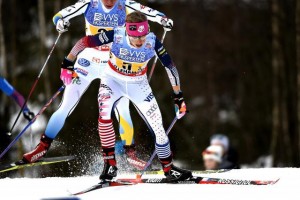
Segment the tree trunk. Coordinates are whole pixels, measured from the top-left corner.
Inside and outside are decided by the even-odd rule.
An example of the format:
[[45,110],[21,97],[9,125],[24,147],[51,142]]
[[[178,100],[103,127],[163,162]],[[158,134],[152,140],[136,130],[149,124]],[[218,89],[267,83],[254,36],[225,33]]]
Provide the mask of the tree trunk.
[[[46,36],[46,26],[45,15],[45,11],[44,0],[39,0],[38,3],[38,12],[39,18],[40,36],[41,41],[40,44],[40,59],[41,67],[43,66],[46,60],[45,50]],[[43,74],[45,78],[44,79],[44,83],[46,99],[50,99],[51,95],[50,79],[49,78],[48,68],[46,67],[45,66],[43,73],[45,74]]]
[[[7,76],[6,61],[6,52],[5,54],[6,49],[4,39],[4,33],[2,19],[2,15],[0,14],[0,71],[1,76],[5,77]],[[0,11],[2,10],[2,0],[0,0]],[[3,12],[0,12],[1,13]]]
[[17,81],[16,77],[17,61],[17,51],[16,44],[17,40],[16,33],[16,25],[17,21],[16,16],[16,1],[14,0],[12,0],[11,11],[11,21],[12,25],[11,28],[11,32],[10,32],[12,36],[11,47],[11,64],[10,68],[11,68],[9,75],[11,75],[12,82],[11,80],[11,82],[13,86],[16,86]]
[[[0,75],[4,77],[7,77],[7,73],[6,58],[6,48],[4,38],[4,33],[2,19],[2,13],[4,12],[0,12]],[[0,113],[1,119],[4,114],[6,102],[6,98],[4,92],[1,96]],[[0,0],[0,11],[2,11],[2,0]]]
[[282,50],[280,44],[280,36],[281,36],[279,24],[280,24],[279,18],[281,13],[279,6],[279,4],[277,0],[271,0],[271,12],[272,34],[272,60],[273,78],[272,89],[273,97],[272,120],[272,132],[271,145],[271,149],[270,151],[272,155],[274,160],[274,164],[276,164],[278,160],[277,153],[279,135],[281,131],[281,128],[280,119],[282,119],[280,115],[280,87],[279,83],[280,77],[280,69],[283,65],[282,60]]
[[300,149],[300,5],[299,1],[296,1],[296,54],[297,72],[297,99],[298,117],[298,124],[297,122],[298,128],[298,164],[300,159],[299,157]]

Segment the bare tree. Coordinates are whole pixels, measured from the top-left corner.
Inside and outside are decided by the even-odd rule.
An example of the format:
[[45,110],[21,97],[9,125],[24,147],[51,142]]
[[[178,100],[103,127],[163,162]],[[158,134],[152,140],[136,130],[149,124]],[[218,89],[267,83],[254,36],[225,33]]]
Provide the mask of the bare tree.
[[[40,46],[40,61],[41,65],[43,65],[46,59],[45,51],[46,35],[46,26],[45,13],[45,9],[44,0],[39,0],[38,3],[38,12],[39,18],[40,36],[40,41],[41,39]],[[44,71],[44,77],[45,75],[44,81],[44,85],[45,89],[46,99],[49,99],[51,95],[51,90],[49,77],[48,68],[45,68]]]
[[[296,54],[297,72],[297,101],[298,113],[298,124],[297,122],[298,128],[298,153],[299,151],[300,153],[300,5],[299,1],[296,1]],[[299,157],[299,153],[298,154],[298,162],[300,158]]]
[[298,137],[294,135],[293,126],[294,115],[296,115],[290,107],[294,104],[295,99],[292,91],[296,83],[293,83],[294,76],[293,69],[294,71],[293,62],[293,57],[287,56],[295,51],[289,42],[289,36],[294,29],[293,25],[287,28],[286,23],[293,21],[288,18],[288,10],[286,9],[289,5],[288,3],[277,0],[271,0],[272,22],[271,20],[272,28],[272,58],[273,80],[273,119],[272,134],[271,151],[274,158],[274,164],[286,163],[287,164],[295,163],[295,156],[298,151],[294,146],[294,140]]
[[[7,76],[6,59],[6,55],[5,51],[6,49],[4,39],[4,35],[2,19],[2,13],[4,12],[0,12],[0,74],[1,76],[5,77]],[[0,116],[2,116],[4,112],[4,108],[6,104],[6,99],[3,94],[1,97],[1,102],[0,112]],[[0,11],[2,10],[2,0],[0,0]]]
[[277,159],[276,156],[276,149],[278,145],[278,140],[280,129],[280,103],[279,99],[280,95],[279,88],[280,88],[278,84],[280,78],[279,77],[280,67],[283,65],[282,60],[282,55],[279,38],[280,36],[279,20],[280,12],[279,4],[277,0],[272,0],[271,2],[272,18],[272,22],[271,20],[272,26],[272,58],[273,80],[273,99],[272,120],[272,133],[271,152],[273,156],[274,160],[275,163]]

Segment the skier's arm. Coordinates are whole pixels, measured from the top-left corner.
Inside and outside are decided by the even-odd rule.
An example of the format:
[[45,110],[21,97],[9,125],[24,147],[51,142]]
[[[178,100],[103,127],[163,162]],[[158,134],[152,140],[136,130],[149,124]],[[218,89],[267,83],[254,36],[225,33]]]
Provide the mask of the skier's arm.
[[76,58],[78,54],[86,48],[90,48],[99,46],[113,42],[114,36],[114,30],[110,30],[110,31],[103,32],[92,36],[86,36],[80,39],[75,45],[72,49],[70,53],[68,54],[67,59],[72,62],[75,61]]
[[156,38],[155,46],[155,50],[158,57],[165,68],[167,72],[169,78],[175,94],[179,93],[180,91],[180,82],[179,75],[177,69],[172,60],[170,56],[166,50],[163,46],[161,42]]
[[172,87],[173,87],[174,95],[173,95],[175,107],[175,111],[177,119],[181,118],[185,115],[187,111],[185,101],[183,97],[183,94],[180,88],[180,84],[179,75],[177,69],[172,60],[170,56],[159,40],[156,38],[155,46],[155,50],[158,57],[164,66],[166,70],[170,80]]
[[[10,96],[22,109],[23,104],[25,103],[25,99],[24,99],[23,95],[22,95],[4,78],[0,76],[0,89],[8,96]],[[25,105],[23,109],[23,116],[29,121],[33,119],[34,115],[34,113],[30,111],[27,105]]]
[[126,0],[126,8],[127,14],[131,13],[135,11],[139,11],[145,14],[146,15],[148,20],[159,23],[160,24],[165,28],[165,30],[169,31],[172,29],[173,25],[173,20],[168,18],[167,18],[165,14],[153,9],[136,2],[137,1],[130,0]]
[[59,32],[63,32],[67,30],[68,26],[70,25],[69,20],[75,17],[84,13],[88,7],[90,3],[90,0],[79,0],[78,2],[73,5],[67,7],[63,9],[53,16],[53,22]]
[[80,39],[75,45],[72,49],[68,56],[63,59],[61,66],[61,71],[60,78],[63,82],[65,85],[69,85],[72,81],[72,79],[77,77],[77,75],[74,68],[74,64],[78,54],[86,48],[91,47],[89,48],[100,46],[112,42],[114,38],[114,30],[110,30],[112,31],[103,32],[92,36],[86,36]]

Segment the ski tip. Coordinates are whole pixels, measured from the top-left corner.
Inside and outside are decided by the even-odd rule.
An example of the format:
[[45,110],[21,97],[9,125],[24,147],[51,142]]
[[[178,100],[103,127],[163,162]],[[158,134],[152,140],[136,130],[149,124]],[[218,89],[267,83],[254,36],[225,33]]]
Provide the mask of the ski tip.
[[72,155],[68,156],[65,156],[66,160],[68,161],[76,159],[76,156]]
[[[76,156],[72,155],[67,155],[69,156],[65,156],[53,157],[53,158],[60,159],[66,161],[70,161],[76,159]],[[50,158],[51,160],[51,157],[49,157]]]
[[65,156],[51,157],[46,157],[42,158],[39,160],[34,163],[49,162],[53,163],[64,162],[68,162],[73,160],[76,159],[76,156],[70,155],[69,156]]

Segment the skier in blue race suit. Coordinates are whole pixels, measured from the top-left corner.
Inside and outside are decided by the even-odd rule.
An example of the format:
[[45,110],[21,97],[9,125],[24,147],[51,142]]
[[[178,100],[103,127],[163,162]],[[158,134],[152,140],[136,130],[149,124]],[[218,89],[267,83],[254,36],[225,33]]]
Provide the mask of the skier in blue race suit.
[[[86,91],[93,80],[98,79],[102,79],[109,56],[110,45],[103,45],[99,47],[87,48],[78,54],[77,61],[74,66],[78,78],[73,80],[66,80],[66,88],[64,92],[63,99],[57,111],[53,113],[48,123],[45,131],[42,135],[39,143],[34,150],[23,155],[23,162],[35,162],[44,156],[49,149],[52,142],[56,137],[64,125],[66,119],[76,107],[85,91]],[[160,24],[167,30],[171,30],[173,24],[172,20],[168,18],[162,13],[134,1],[130,0],[79,0],[77,3],[60,11],[52,18],[57,30],[61,33],[65,32],[70,24],[69,20],[75,17],[84,14],[86,35],[94,35],[100,32],[112,30],[115,26],[124,26],[125,22],[125,18],[128,13],[138,10],[146,14],[148,19],[152,21]],[[115,113],[119,123],[119,132],[126,151],[126,155],[133,161],[132,164],[136,167],[141,169],[147,163],[137,158],[135,152],[133,134],[133,126],[129,110],[129,101],[123,98],[115,109]],[[62,77],[67,71],[62,70]]]

